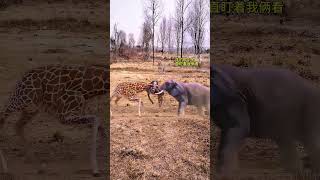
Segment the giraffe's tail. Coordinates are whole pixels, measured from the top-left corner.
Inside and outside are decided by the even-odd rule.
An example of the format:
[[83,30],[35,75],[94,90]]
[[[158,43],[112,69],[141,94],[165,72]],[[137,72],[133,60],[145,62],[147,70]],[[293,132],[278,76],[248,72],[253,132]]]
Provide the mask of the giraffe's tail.
[[115,92],[114,90],[110,97],[110,103],[112,100],[115,96]]
[[8,168],[7,161],[1,149],[0,152],[0,159],[3,171],[3,173],[8,173]]
[[0,111],[0,130],[3,128],[5,121],[11,114],[13,111],[9,109],[8,105],[5,109],[4,107],[4,110]]
[[[17,112],[21,105],[17,106],[18,105],[14,103],[15,98],[17,98],[18,97],[14,94],[12,95],[11,95],[9,99],[9,103],[2,109],[0,109],[0,132],[1,132],[4,126],[6,120],[12,113]],[[2,173],[8,173],[8,166],[7,159],[5,157],[4,153],[1,148],[0,151],[0,162],[2,169]]]
[[[0,148],[0,161],[2,169],[2,173],[8,173],[8,168],[7,161],[4,155],[2,150]],[[3,128],[5,121],[11,113],[7,107],[3,112],[0,112],[0,131]]]
[[[8,106],[4,109],[4,110],[0,112],[0,132],[2,128],[3,129],[4,124],[6,119],[9,117],[12,112]],[[0,160],[2,171],[2,173],[8,173],[8,164],[4,154],[2,150],[0,148]]]
[[118,85],[113,91],[113,92],[110,97],[110,104],[112,100],[117,94],[118,87]]

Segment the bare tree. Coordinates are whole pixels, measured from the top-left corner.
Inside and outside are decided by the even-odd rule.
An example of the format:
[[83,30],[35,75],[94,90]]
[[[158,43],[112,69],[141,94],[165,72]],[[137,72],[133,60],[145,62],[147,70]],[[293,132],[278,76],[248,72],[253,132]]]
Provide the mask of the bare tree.
[[134,48],[135,46],[135,42],[134,35],[135,34],[131,33],[129,35],[129,46],[130,48]]
[[170,54],[172,47],[172,36],[173,22],[172,24],[173,20],[172,19],[174,18],[170,17],[168,20],[167,25],[167,37],[168,51]]
[[209,8],[208,10],[209,4],[209,0],[196,0],[198,1],[194,1],[189,12],[188,18],[190,22],[189,32],[193,43],[194,49],[194,53],[199,56],[198,57],[200,61],[200,56],[203,46],[205,31],[205,26],[208,21],[209,17]]
[[146,54],[145,58],[146,57],[150,56],[149,55],[149,50],[150,42],[152,38],[152,29],[150,19],[149,20],[146,16],[145,18],[145,21],[142,26],[141,37],[141,45],[143,49]]
[[164,53],[164,49],[167,41],[167,22],[165,17],[164,16],[160,24],[159,31],[159,40],[161,44],[161,50],[162,54]]
[[113,33],[111,38],[110,39],[110,43],[112,51],[114,51],[116,55],[120,55],[120,56],[124,54],[124,51],[127,45],[126,37],[126,33],[122,30],[120,30],[119,31],[118,26],[116,22],[113,27]]
[[147,1],[146,10],[146,15],[151,19],[152,25],[152,40],[153,58],[153,66],[154,64],[154,50],[155,32],[155,27],[157,23],[160,18],[161,12],[161,4],[160,0],[149,0]]
[[174,33],[175,37],[175,40],[177,57],[179,56],[180,44],[181,34],[181,30],[180,19],[178,7],[176,6],[175,16],[176,16],[174,20],[174,24],[173,26],[175,34]]
[[119,32],[117,23],[115,23],[113,27],[113,33],[110,41],[111,45],[110,43],[112,51],[114,51],[117,55],[120,45],[119,36]]
[[160,39],[160,34],[158,34],[157,37],[155,49],[156,53],[158,50]]
[[184,35],[185,32],[188,28],[189,24],[187,24],[191,21],[187,21],[186,16],[185,18],[187,10],[191,3],[191,1],[189,0],[176,0],[176,16],[177,14],[178,23],[180,26],[181,36],[180,51],[180,55],[181,59],[183,55],[183,51]]
[[120,41],[119,46],[119,55],[124,55],[124,52],[127,45],[126,37],[126,33],[122,30],[120,30],[118,35],[119,37],[119,43]]
[[123,46],[127,44],[127,40],[126,36],[127,38],[125,31],[121,30],[119,32],[119,36],[120,46]]

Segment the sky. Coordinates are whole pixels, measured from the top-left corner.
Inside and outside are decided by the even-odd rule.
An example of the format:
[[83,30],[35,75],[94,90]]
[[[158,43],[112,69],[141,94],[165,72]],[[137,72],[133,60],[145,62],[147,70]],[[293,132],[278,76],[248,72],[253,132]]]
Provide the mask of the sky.
[[[140,31],[144,20],[144,16],[143,13],[146,0],[110,0],[110,33],[113,33],[113,28],[114,22],[118,24],[118,30],[124,30],[128,36],[129,33],[133,33],[136,43],[137,43],[141,33]],[[166,16],[168,20],[170,15],[174,15],[175,4],[175,0],[161,0],[163,7],[161,13],[162,17]],[[210,23],[208,20],[207,27],[207,33],[206,31],[204,46],[206,47],[210,47],[210,33],[209,31]],[[187,35],[186,41],[186,45],[188,46],[192,45],[188,32]],[[159,29],[159,25],[161,20],[159,20],[155,31],[157,34],[157,29]],[[156,38],[155,40],[155,46],[156,44]]]

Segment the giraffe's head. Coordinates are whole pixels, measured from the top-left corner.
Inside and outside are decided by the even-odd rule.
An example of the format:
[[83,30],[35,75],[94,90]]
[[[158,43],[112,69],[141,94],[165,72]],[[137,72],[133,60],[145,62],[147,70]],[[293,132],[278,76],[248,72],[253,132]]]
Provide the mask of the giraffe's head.
[[157,93],[158,91],[159,93],[159,82],[155,80],[154,80],[150,82],[149,85],[150,87],[149,92],[153,94]]
[[163,103],[164,98],[163,100],[164,91],[160,89],[159,84],[159,82],[155,80],[153,81],[151,81],[150,86],[149,92],[153,94],[154,94],[158,95],[158,99],[159,107],[161,107]]
[[159,85],[159,82],[157,81],[153,81],[149,84],[151,85],[150,90],[151,93],[158,95],[162,95],[164,92],[165,91],[161,89]]

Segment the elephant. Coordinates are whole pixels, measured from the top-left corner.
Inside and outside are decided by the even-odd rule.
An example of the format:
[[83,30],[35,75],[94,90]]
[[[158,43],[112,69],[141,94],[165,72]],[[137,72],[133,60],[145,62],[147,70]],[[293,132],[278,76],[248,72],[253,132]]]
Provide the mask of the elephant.
[[281,165],[291,172],[301,171],[303,167],[299,154],[296,148],[296,141],[301,142],[310,158],[311,167],[311,171],[315,173],[320,173],[320,92],[317,86],[292,71],[276,67],[262,67],[242,68],[229,65],[211,65],[211,75],[210,79],[211,93],[211,122],[221,130],[221,137],[217,155],[217,174],[222,175],[234,174],[237,168],[238,152],[241,146],[246,138],[264,138],[274,140],[279,147]]
[[210,88],[202,85],[198,83],[187,83],[177,82],[173,80],[168,80],[162,84],[159,88],[158,92],[154,94],[158,94],[157,95],[164,93],[164,89],[166,91],[172,96],[179,102],[178,115],[178,116],[183,115],[184,115],[184,109],[185,109],[187,105],[193,105],[197,107],[200,114],[204,116],[203,108],[205,108],[209,114],[210,112]]

